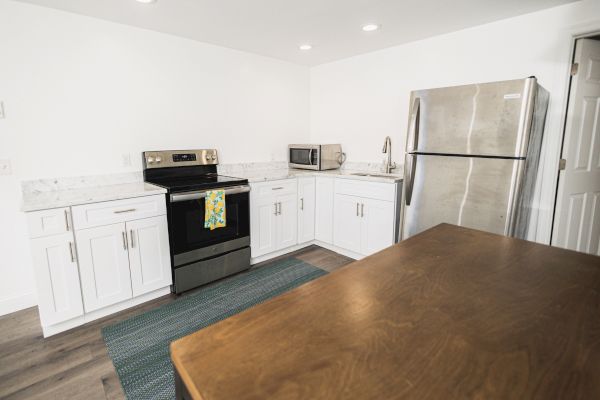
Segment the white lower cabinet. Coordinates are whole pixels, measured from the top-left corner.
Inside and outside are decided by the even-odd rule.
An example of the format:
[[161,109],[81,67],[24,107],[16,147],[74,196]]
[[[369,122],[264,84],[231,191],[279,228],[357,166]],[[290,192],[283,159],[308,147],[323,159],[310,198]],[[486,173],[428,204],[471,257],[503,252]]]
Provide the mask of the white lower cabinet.
[[72,232],[62,234],[32,239],[31,244],[34,271],[36,279],[39,314],[43,325],[50,325],[83,315],[83,307],[77,262]]
[[128,240],[126,236],[126,230],[125,223],[115,224],[80,230],[76,232],[83,298],[86,312],[93,311],[114,304],[132,297],[132,292],[128,250]]
[[298,180],[298,243],[305,243],[315,239],[315,177],[300,177]]
[[297,182],[295,178],[286,180],[261,183],[252,183],[250,196],[251,208],[251,254],[254,258],[298,244],[298,233],[297,220],[298,216],[297,207],[298,202],[297,193]]
[[37,286],[39,314],[45,336],[57,333],[148,300],[167,294],[172,281],[167,221],[164,194],[139,198],[94,203],[57,209],[29,212],[27,216],[30,231],[32,255]]
[[334,209],[334,178],[317,176],[315,180],[315,239],[328,244],[333,244],[333,231]]
[[129,257],[131,276],[131,283],[133,296],[137,296],[171,285],[171,279],[170,257],[167,219],[163,216],[157,217],[149,218],[127,222],[126,227],[129,238]]
[[352,196],[336,194],[335,196],[334,217],[334,236],[333,245],[358,253],[360,253],[361,233],[360,204],[360,199]]

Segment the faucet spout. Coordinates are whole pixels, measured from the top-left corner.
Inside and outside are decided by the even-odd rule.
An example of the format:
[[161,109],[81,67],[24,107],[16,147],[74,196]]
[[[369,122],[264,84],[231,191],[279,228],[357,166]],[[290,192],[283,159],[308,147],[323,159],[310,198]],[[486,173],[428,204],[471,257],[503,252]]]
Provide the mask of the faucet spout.
[[385,137],[382,153],[386,153],[386,158],[384,166],[385,173],[391,173],[392,170],[396,168],[396,164],[392,162],[391,147],[391,138],[388,136]]

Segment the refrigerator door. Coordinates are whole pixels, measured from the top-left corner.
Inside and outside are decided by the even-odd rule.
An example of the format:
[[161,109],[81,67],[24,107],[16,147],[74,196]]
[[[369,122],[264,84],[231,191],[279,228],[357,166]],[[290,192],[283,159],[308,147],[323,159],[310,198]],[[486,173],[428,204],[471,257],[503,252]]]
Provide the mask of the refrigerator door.
[[402,239],[405,239],[441,223],[449,223],[499,234],[510,235],[514,222],[514,200],[517,195],[515,191],[519,189],[525,160],[431,155],[407,155],[403,195]]
[[409,128],[407,139],[407,152],[470,155],[482,155],[502,157],[525,157],[527,150],[529,128],[533,113],[533,107],[537,85],[535,77],[526,79],[415,91],[411,93]]

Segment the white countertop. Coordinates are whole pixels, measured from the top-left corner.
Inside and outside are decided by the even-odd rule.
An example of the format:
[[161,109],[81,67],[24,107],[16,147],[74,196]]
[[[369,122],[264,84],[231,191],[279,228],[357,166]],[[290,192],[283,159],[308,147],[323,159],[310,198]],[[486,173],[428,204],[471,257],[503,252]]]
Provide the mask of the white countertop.
[[[251,183],[270,181],[292,178],[303,176],[333,176],[339,178],[378,182],[389,183],[393,183],[403,181],[402,175],[396,174],[388,174],[376,172],[372,172],[345,170],[338,170],[316,171],[297,169],[278,168],[280,169],[273,169],[257,170],[245,172],[231,172],[226,175],[247,179]],[[367,175],[354,175],[357,173]]]
[[143,182],[133,182],[127,183],[72,189],[41,191],[23,193],[23,200],[21,210],[26,212],[71,206],[76,205],[146,196],[166,193],[166,189],[161,187]]

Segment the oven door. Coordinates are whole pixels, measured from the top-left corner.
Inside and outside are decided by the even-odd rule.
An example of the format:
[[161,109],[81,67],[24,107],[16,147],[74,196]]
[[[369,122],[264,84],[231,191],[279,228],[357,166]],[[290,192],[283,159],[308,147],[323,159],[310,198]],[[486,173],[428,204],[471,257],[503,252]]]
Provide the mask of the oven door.
[[320,170],[320,146],[305,146],[299,147],[289,146],[289,166],[293,168],[298,168]]
[[249,186],[244,185],[221,189],[225,191],[225,202],[226,226],[212,230],[204,227],[205,217],[205,200],[207,191],[170,194],[170,227],[171,247],[174,254],[174,267],[176,267],[238,249],[249,245]]

